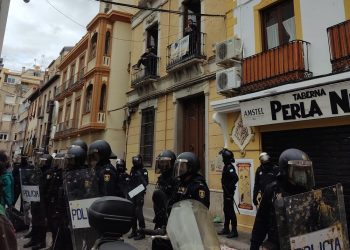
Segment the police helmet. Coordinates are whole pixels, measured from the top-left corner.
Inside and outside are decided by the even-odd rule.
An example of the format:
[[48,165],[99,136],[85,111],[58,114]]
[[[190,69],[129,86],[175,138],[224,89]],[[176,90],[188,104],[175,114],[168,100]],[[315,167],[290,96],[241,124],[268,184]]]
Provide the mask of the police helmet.
[[166,172],[172,170],[176,159],[176,156],[174,152],[170,150],[165,150],[161,152],[156,159],[155,171],[157,175],[158,174]]
[[281,181],[285,181],[290,185],[295,187],[302,188],[307,190],[311,190],[315,185],[313,169],[312,162],[307,154],[299,149],[291,148],[283,151],[279,158],[279,165],[280,171],[278,177]]
[[49,154],[42,154],[39,159],[38,164],[39,167],[44,167],[51,166],[52,160],[53,159],[51,155]]
[[134,167],[143,167],[143,160],[141,155],[139,154],[137,155],[132,157],[132,163]]
[[193,153],[191,152],[182,152],[177,158],[175,162],[174,171],[174,176],[177,177],[184,177],[188,175],[197,173],[200,169],[200,165],[198,157]]
[[86,143],[82,140],[80,139],[75,140],[72,144],[72,146],[79,146],[85,150],[86,152],[88,151],[88,147]]
[[231,150],[224,148],[218,153],[221,155],[222,155],[223,162],[226,164],[230,163],[234,163],[235,161],[233,152]]
[[259,156],[259,159],[262,165],[263,164],[269,162],[270,162],[270,157],[266,152],[262,152]]
[[37,148],[39,149],[35,149],[34,152],[34,162],[36,166],[39,166],[40,159],[44,154],[44,149],[42,148]]
[[67,152],[65,156],[66,161],[65,164],[68,169],[76,169],[80,168],[84,165],[86,158],[86,153],[83,148],[79,147],[71,147]]
[[110,146],[108,142],[104,140],[97,140],[90,144],[88,151],[88,155],[89,165],[91,165],[93,167],[98,163],[106,163],[110,158],[112,154],[112,151]]
[[117,159],[116,162],[116,169],[120,172],[125,172],[127,170],[125,161],[122,159]]

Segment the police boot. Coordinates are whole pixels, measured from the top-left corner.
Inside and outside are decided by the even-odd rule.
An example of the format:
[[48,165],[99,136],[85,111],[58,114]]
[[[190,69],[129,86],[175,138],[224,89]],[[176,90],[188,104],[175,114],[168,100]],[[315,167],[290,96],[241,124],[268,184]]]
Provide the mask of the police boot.
[[132,231],[128,236],[129,239],[136,237],[137,235],[136,231],[132,230]]
[[32,245],[32,250],[38,250],[44,248],[46,248],[46,242],[41,242],[37,244],[36,243],[33,247]]
[[231,233],[230,233],[225,237],[230,238],[234,238],[238,237],[238,234],[237,229],[232,229]]
[[134,238],[134,240],[140,240],[145,239],[145,232],[144,234],[143,230],[140,230]]
[[230,234],[230,231],[228,226],[224,226],[224,227],[220,232],[219,230],[218,235],[226,235]]

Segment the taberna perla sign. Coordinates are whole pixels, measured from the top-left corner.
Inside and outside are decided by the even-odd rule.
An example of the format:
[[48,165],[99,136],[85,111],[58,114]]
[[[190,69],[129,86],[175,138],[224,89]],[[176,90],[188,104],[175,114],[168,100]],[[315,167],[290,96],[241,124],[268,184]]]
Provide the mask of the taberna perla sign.
[[350,115],[350,81],[333,84],[307,89],[292,92],[253,100],[240,103],[243,122],[245,126],[255,126],[291,122],[306,120],[318,119],[345,116]]

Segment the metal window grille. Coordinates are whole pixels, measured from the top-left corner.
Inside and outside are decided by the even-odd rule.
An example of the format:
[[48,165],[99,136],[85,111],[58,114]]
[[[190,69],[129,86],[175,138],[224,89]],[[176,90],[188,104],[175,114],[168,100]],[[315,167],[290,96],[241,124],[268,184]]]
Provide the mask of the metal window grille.
[[154,133],[154,126],[155,110],[152,106],[151,108],[147,108],[142,110],[142,114],[141,133],[140,152],[143,159],[144,166],[147,167],[152,167],[153,157]]

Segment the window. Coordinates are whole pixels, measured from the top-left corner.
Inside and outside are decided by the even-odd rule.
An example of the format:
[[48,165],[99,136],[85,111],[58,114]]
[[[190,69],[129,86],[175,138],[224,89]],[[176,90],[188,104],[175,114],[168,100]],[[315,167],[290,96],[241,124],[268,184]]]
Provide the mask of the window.
[[11,77],[7,75],[5,75],[5,83],[12,84],[16,83],[15,82],[15,78]]
[[15,104],[15,101],[16,97],[14,96],[10,96],[6,95],[5,98],[5,104]]
[[10,122],[12,118],[12,116],[7,114],[3,114],[2,117],[2,121],[6,122]]
[[96,54],[97,40],[97,33],[94,33],[94,34],[91,39],[90,48],[90,55],[89,59],[91,60],[91,59],[95,58]]
[[92,99],[93,85],[91,84],[90,83],[86,90],[86,94],[85,107],[85,113],[89,113],[91,110]]
[[102,86],[101,90],[100,103],[99,107],[99,111],[105,111],[106,109],[106,85],[105,82]]
[[140,154],[142,155],[145,168],[146,167],[152,167],[153,155],[154,133],[154,121],[155,111],[154,107],[150,107],[142,110],[141,134],[140,150]]
[[17,139],[17,133],[15,133],[14,136],[14,141],[18,140]]
[[69,121],[70,119],[71,107],[71,103],[68,103],[66,106],[65,121]]
[[156,25],[153,25],[149,28],[147,30],[147,48],[152,47],[153,49],[152,53],[157,54],[158,40],[158,24],[154,24]]
[[5,133],[0,133],[0,140],[7,140],[8,139],[8,135]]
[[110,31],[108,31],[106,32],[105,43],[105,48],[104,55],[107,55],[105,56],[109,55],[110,51],[109,52],[110,48]]
[[185,0],[187,1],[183,1],[184,14],[183,17],[184,18],[183,23],[183,31],[185,36],[186,31],[187,23],[188,25],[188,20],[192,20],[193,24],[194,25],[195,25],[197,32],[200,32],[201,16],[199,15],[193,15],[196,14],[200,14],[201,12],[201,1],[199,0]]
[[295,40],[295,23],[293,1],[289,0],[288,1],[284,1],[279,4],[273,6],[266,9],[262,11],[262,18],[263,40],[263,45],[265,50],[270,49],[289,42],[290,41]]

